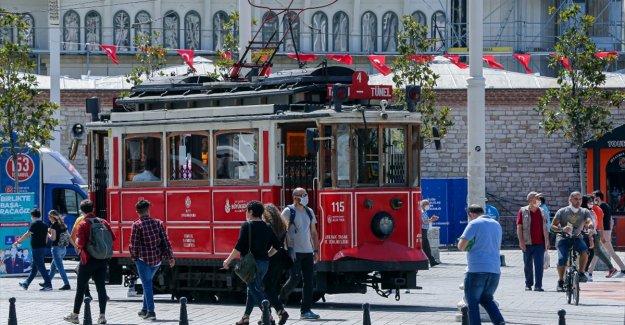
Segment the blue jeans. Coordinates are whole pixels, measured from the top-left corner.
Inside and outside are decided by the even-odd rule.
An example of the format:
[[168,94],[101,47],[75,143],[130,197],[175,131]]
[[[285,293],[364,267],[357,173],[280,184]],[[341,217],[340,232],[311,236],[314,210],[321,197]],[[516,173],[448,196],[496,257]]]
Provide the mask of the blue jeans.
[[49,275],[51,281],[54,277],[57,269],[65,285],[69,285],[69,281],[66,273],[64,269],[63,258],[66,254],[66,248],[58,246],[53,246],[51,250],[52,254],[53,262],[52,260]]
[[500,274],[494,273],[468,273],[465,274],[464,287],[464,293],[468,308],[469,320],[470,325],[481,325],[479,305],[482,305],[488,313],[492,323],[498,325],[505,321],[494,300],[494,294],[498,286]]
[[249,316],[253,309],[254,305],[258,305],[257,306],[262,309],[261,303],[265,298],[263,287],[263,281],[268,269],[269,264],[269,260],[256,260],[256,266],[257,268],[256,277],[253,283],[247,283],[247,294],[246,305],[244,314]]
[[575,250],[581,255],[585,251],[588,255],[588,248],[584,241],[580,238],[574,237],[576,238],[565,238],[559,239],[557,243],[558,255],[558,266],[566,266],[568,261],[569,251],[572,244]]
[[526,287],[530,287],[534,285],[534,277],[535,279],[535,288],[542,288],[542,284],[545,248],[545,244],[539,244],[535,245],[526,245],[526,249],[523,253],[524,268],[525,280]]
[[160,265],[154,266],[148,264],[141,260],[136,260],[135,263],[140,278],[143,286],[143,303],[142,310],[150,312],[154,312],[154,305],[153,282],[153,277],[160,267]]
[[45,267],[45,263],[44,259],[45,253],[46,255],[47,248],[32,248],[32,261],[31,270],[29,275],[26,281],[26,286],[29,286],[37,274],[39,272],[43,278],[45,287],[51,287],[51,281],[48,273]]

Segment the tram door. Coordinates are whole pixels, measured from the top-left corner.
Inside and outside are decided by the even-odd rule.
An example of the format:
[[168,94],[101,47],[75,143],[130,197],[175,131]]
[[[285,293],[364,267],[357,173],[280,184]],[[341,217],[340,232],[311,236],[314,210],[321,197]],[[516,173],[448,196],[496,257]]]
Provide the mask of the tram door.
[[92,192],[96,210],[96,215],[101,218],[106,218],[107,200],[108,164],[108,137],[106,131],[94,131],[91,136],[89,165],[90,191]]
[[299,124],[295,125],[282,125],[282,137],[285,143],[284,158],[284,168],[285,174],[284,180],[285,202],[287,205],[292,203],[292,192],[296,187],[301,187],[307,190],[310,202],[308,206],[317,212],[317,196],[318,184],[314,184],[317,180],[317,157],[316,153],[308,153],[306,149],[306,137],[305,139],[306,128],[317,127],[313,124]]

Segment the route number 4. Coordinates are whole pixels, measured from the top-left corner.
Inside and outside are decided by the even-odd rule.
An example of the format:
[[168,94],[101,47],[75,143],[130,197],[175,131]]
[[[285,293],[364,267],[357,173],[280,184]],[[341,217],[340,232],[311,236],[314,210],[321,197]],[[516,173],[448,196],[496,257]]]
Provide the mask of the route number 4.
[[344,212],[345,210],[344,206],[344,202],[342,201],[338,202],[333,202],[331,203],[332,207],[332,211],[335,212]]

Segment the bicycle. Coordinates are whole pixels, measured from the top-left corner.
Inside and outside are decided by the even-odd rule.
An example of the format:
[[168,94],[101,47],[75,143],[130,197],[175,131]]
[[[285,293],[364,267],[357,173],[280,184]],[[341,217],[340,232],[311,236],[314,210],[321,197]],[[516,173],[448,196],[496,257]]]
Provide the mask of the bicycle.
[[575,305],[579,305],[580,291],[580,274],[576,264],[577,258],[577,251],[575,250],[575,246],[574,239],[577,237],[569,236],[561,240],[567,240],[571,242],[569,250],[569,257],[566,272],[565,270],[564,288],[567,298],[567,303],[571,304],[573,300]]

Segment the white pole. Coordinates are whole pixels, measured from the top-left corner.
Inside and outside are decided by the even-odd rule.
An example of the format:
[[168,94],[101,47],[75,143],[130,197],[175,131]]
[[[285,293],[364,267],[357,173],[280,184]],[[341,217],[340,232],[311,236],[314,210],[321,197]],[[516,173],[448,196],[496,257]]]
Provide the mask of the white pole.
[[[50,83],[50,101],[61,106],[60,85],[60,21],[59,17],[60,13],[60,0],[49,0],[49,55],[50,65],[49,69]],[[53,130],[52,135],[54,138],[50,143],[50,149],[60,152],[61,137],[60,126],[59,126]],[[60,110],[57,110],[53,115],[53,119],[60,120]]]
[[[242,54],[248,46],[251,39],[251,32],[252,34],[251,25],[252,18],[251,15],[251,7],[247,0],[238,0],[239,16],[239,54]],[[246,62],[251,62],[251,53],[248,52],[245,59]]]
[[485,202],[485,99],[485,80],[483,76],[482,62],[483,50],[483,0],[472,0],[469,9],[469,52],[470,78],[468,79],[467,110],[467,143],[468,163],[467,167],[468,187],[468,194],[467,203],[484,206]]

